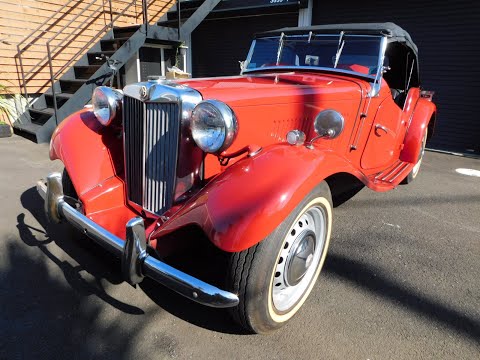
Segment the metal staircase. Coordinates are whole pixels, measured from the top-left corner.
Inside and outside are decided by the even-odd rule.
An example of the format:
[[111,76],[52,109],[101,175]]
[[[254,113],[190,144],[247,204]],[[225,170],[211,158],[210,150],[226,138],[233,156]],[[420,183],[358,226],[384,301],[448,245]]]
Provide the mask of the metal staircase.
[[[73,65],[73,71],[60,77],[54,84],[55,92],[52,87],[37,99],[29,108],[30,123],[20,123],[15,125],[19,129],[34,134],[39,142],[47,140],[44,135],[45,131],[47,138],[53,124],[55,127],[62,119],[60,113],[66,112],[70,113],[85,105],[80,96],[75,96],[78,90],[85,85],[87,87],[91,84],[100,85],[106,83],[110,74],[110,70],[101,67],[105,64],[106,56],[113,58],[117,50],[126,42],[130,39],[132,32],[136,32],[141,26],[134,26],[127,28],[114,28],[111,39],[103,39],[99,41],[100,49],[95,46],[86,55],[86,59],[79,60],[77,65]],[[56,121],[55,113],[60,121]],[[118,86],[121,84],[114,84]]]
[[[106,7],[103,0],[99,6],[96,0],[86,2],[80,12],[52,35],[42,28],[52,27],[52,23],[58,23],[58,14],[72,2],[78,4],[79,0],[70,0],[55,14],[17,45],[17,60],[21,71],[24,96],[29,99],[28,82],[35,79],[40,71],[48,66],[50,75],[48,90],[29,103],[26,112],[14,125],[15,129],[39,142],[48,142],[56,126],[70,114],[80,109],[90,101],[94,88],[109,83],[112,71],[106,62],[106,57],[118,61],[120,69],[135,54],[148,39],[168,41],[180,45],[177,29],[150,24],[158,19],[149,19],[148,10],[156,0],[142,0],[140,10],[136,1],[123,1],[123,8],[118,7],[112,11],[112,3]],[[99,16],[99,12],[110,18],[103,28],[79,50],[60,66],[55,63],[56,58],[62,54],[68,45],[75,42],[75,38],[94,16]],[[26,53],[41,42],[46,45],[45,57],[32,66],[24,66],[23,60]],[[115,22],[129,12],[140,19],[140,24],[130,26],[116,27]],[[176,1],[171,1],[169,5],[174,5]],[[123,86],[115,83],[114,86]]]

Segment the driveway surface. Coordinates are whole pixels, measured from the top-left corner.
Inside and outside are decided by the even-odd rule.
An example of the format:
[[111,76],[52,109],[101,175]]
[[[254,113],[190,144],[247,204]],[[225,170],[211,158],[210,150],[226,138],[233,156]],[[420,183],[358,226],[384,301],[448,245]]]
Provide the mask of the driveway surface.
[[364,189],[353,199],[334,210],[334,229],[329,255],[319,280],[305,306],[289,324],[276,333],[266,336],[244,334],[230,322],[226,311],[207,308],[191,302],[162,287],[146,281],[136,289],[123,282],[119,274],[119,263],[87,241],[73,240],[71,230],[65,225],[48,226],[43,213],[42,203],[34,188],[35,181],[51,171],[62,169],[62,164],[48,160],[48,146],[36,144],[17,136],[0,141],[0,359],[210,359],[480,359],[480,178],[456,174],[455,168],[480,169],[480,160],[427,152],[418,178],[414,183],[387,193],[378,193]]

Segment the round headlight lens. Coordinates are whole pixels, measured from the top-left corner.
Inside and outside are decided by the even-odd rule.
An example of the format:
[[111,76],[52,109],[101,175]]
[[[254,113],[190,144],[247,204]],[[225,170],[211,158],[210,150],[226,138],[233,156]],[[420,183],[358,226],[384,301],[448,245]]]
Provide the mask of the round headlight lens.
[[235,115],[231,109],[224,103],[217,100],[206,100],[199,103],[194,109],[192,113],[192,120],[191,122],[193,139],[202,150],[209,153],[218,153],[228,148],[232,143],[237,132],[237,123]]
[[100,86],[95,89],[93,93],[92,99],[93,111],[96,117],[101,124],[105,126],[109,125],[119,112],[121,108],[121,104],[122,96],[121,92],[105,86]]

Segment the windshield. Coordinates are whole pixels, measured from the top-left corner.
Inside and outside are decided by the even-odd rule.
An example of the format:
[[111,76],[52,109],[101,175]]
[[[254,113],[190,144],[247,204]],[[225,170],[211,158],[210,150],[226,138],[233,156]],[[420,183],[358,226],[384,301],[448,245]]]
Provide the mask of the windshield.
[[337,35],[287,35],[254,39],[244,71],[256,70],[268,67],[282,67],[289,66],[337,69],[349,71],[369,76],[375,76],[378,68],[382,36],[352,35],[342,33]]

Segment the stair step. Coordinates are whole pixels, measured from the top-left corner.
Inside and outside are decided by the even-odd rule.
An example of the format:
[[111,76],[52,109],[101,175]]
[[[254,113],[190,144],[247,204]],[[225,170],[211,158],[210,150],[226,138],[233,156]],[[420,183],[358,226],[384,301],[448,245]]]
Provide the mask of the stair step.
[[90,65],[86,66],[74,66],[74,70],[75,76],[78,79],[88,79],[102,66],[100,65]]
[[[71,99],[70,98],[75,94],[68,93],[56,93],[57,100],[59,98]],[[45,93],[45,96],[53,97],[53,95],[49,89],[48,92]]]
[[41,109],[29,109],[29,113],[31,118],[31,122],[34,124],[41,125],[45,124],[48,119],[54,115],[54,109],[52,108],[45,108]]
[[[171,28],[177,28],[178,26],[178,21],[176,20],[165,20],[167,21],[162,21],[157,23],[158,26],[166,27]],[[185,23],[187,19],[183,19],[182,17],[181,22],[181,26]]]
[[85,79],[74,79],[70,80],[60,80],[60,86],[62,90],[62,93],[68,93],[72,94],[76,92],[87,80]]
[[[196,8],[200,7],[205,1],[206,0],[190,0],[186,1],[181,1],[181,10],[187,9]],[[176,11],[177,8],[175,4],[171,9],[171,11]]]
[[[62,107],[64,103],[70,99],[73,95],[74,94],[66,93],[58,93],[56,94],[57,106],[58,108]],[[54,106],[53,98],[53,94],[51,93],[45,93],[45,99],[47,106],[53,108]]]
[[101,40],[101,47],[102,51],[115,51],[119,49],[130,37],[120,37],[122,38],[118,38],[106,40]]
[[18,121],[14,123],[14,129],[23,132],[27,133],[31,135],[35,135],[42,126],[42,125],[37,124],[33,123],[19,123]]
[[47,115],[52,116],[54,113],[54,109],[52,108],[46,107],[48,108],[36,109],[29,109],[29,112],[35,112],[35,113]]
[[114,27],[113,29],[114,37],[117,38],[123,38],[127,37],[128,38],[132,36],[140,27],[140,25],[131,25],[133,26],[119,27]]
[[[186,9],[185,10],[182,6],[181,8],[181,19],[187,19],[191,16],[192,16],[194,12],[198,9],[198,7],[194,7]],[[178,11],[174,10],[167,12],[167,19],[170,20],[177,20],[178,22]],[[175,5],[172,9],[176,9]]]
[[[105,60],[102,55],[108,56],[112,56],[115,52],[116,51],[103,51],[99,52],[91,52],[87,53],[88,61],[90,65],[102,65],[106,62],[106,58]],[[102,59],[97,59],[97,57],[101,58]]]

